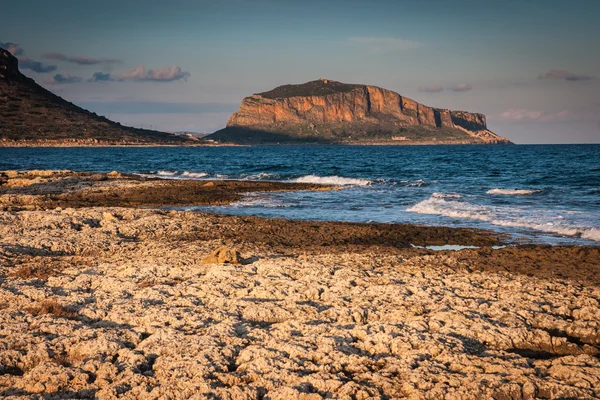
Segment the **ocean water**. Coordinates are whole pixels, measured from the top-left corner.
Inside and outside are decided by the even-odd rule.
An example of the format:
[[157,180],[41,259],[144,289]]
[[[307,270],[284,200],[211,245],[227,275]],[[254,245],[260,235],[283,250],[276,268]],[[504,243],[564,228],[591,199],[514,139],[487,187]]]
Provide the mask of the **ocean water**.
[[329,183],[342,185],[343,191],[250,194],[240,202],[227,206],[189,208],[195,210],[291,219],[402,223],[483,228],[509,234],[517,241],[557,244],[598,244],[600,240],[600,145],[546,145],[472,146],[286,146],[110,148],[0,148],[0,169],[66,169],[86,171],[119,171],[177,179],[234,179]]

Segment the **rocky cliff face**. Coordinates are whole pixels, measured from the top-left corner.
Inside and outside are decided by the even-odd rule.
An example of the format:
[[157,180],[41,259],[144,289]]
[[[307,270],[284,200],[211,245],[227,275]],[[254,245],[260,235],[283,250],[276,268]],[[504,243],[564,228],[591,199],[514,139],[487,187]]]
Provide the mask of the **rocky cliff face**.
[[21,79],[22,75],[19,71],[18,66],[18,60],[11,53],[4,49],[0,48],[0,80],[5,79],[17,80]]
[[250,137],[259,141],[263,138],[287,140],[343,142],[362,141],[397,141],[419,143],[429,142],[448,143],[510,143],[487,129],[485,115],[428,107],[392,91],[373,86],[348,84],[322,79],[299,85],[285,85],[266,92],[244,98],[238,111],[229,118],[226,129],[211,135],[209,139],[224,141],[247,142]]
[[189,143],[186,138],[173,135],[167,133],[126,127],[83,109],[57,96],[38,85],[31,79],[21,74],[18,68],[18,60],[8,51],[0,48],[0,146],[41,145],[149,144],[176,144]]

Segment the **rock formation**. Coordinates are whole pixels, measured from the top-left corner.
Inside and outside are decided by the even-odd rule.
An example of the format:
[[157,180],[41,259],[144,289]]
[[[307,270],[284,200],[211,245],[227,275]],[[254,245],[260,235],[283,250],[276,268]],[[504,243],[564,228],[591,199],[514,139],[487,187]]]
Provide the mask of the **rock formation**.
[[0,48],[0,146],[27,145],[66,145],[131,144],[180,144],[188,142],[187,138],[173,135],[169,133],[126,127],[83,109],[67,101],[36,84],[34,80],[23,75],[18,68],[18,59],[6,50]]
[[485,116],[481,114],[428,107],[392,91],[373,86],[344,83],[323,79],[297,85],[284,85],[267,92],[252,95],[243,99],[241,106],[229,119],[226,128],[206,137],[215,141],[244,143],[301,141],[306,142],[379,142],[428,143],[476,143],[501,144],[510,142],[488,130]]

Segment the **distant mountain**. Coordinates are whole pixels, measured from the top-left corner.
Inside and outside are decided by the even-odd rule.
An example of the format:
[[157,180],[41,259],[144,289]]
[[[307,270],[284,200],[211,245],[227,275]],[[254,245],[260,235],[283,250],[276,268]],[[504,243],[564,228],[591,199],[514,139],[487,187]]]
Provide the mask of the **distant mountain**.
[[407,144],[507,144],[511,142],[488,130],[485,115],[481,114],[428,107],[392,91],[369,85],[349,84],[323,79],[302,84],[281,86],[267,92],[260,93],[244,98],[240,107],[228,120],[227,127],[206,137],[210,140],[243,144],[268,143],[362,143]]
[[6,50],[0,48],[0,146],[21,145],[65,145],[80,144],[84,145],[105,144],[184,144],[192,142],[186,137],[173,135],[168,133],[123,126],[106,118],[81,108],[57,96],[40,86],[33,80],[21,74],[18,68],[18,60]]

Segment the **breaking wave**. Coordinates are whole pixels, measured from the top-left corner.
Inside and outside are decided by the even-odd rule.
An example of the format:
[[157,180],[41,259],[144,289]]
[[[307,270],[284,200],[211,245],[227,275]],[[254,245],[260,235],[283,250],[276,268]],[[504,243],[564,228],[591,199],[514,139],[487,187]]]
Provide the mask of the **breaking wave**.
[[516,189],[504,189],[497,188],[489,190],[485,193],[489,194],[498,195],[529,195],[537,193],[542,192],[542,190],[538,190]]
[[172,176],[177,175],[178,171],[163,171],[161,170],[156,172],[156,175],[163,176]]
[[209,175],[208,173],[200,172],[192,172],[184,171],[182,174],[183,177],[195,179],[208,177]]
[[324,177],[313,175],[307,175],[292,180],[292,182],[303,183],[327,184],[336,185],[347,185],[366,186],[371,184],[372,182],[369,180],[350,178],[335,176],[324,176]]
[[463,197],[459,194],[455,193],[440,193],[434,192],[432,195],[433,198],[441,198],[439,199],[448,198],[455,198],[455,199]]
[[421,201],[405,211],[421,214],[426,214],[439,215],[451,218],[461,218],[477,220],[489,223],[496,226],[525,228],[548,233],[581,238],[594,241],[600,241],[600,229],[592,227],[579,227],[551,221],[541,221],[531,217],[518,217],[502,216],[502,210],[496,208],[477,205],[466,202],[454,200],[447,200],[432,195],[429,199]]

